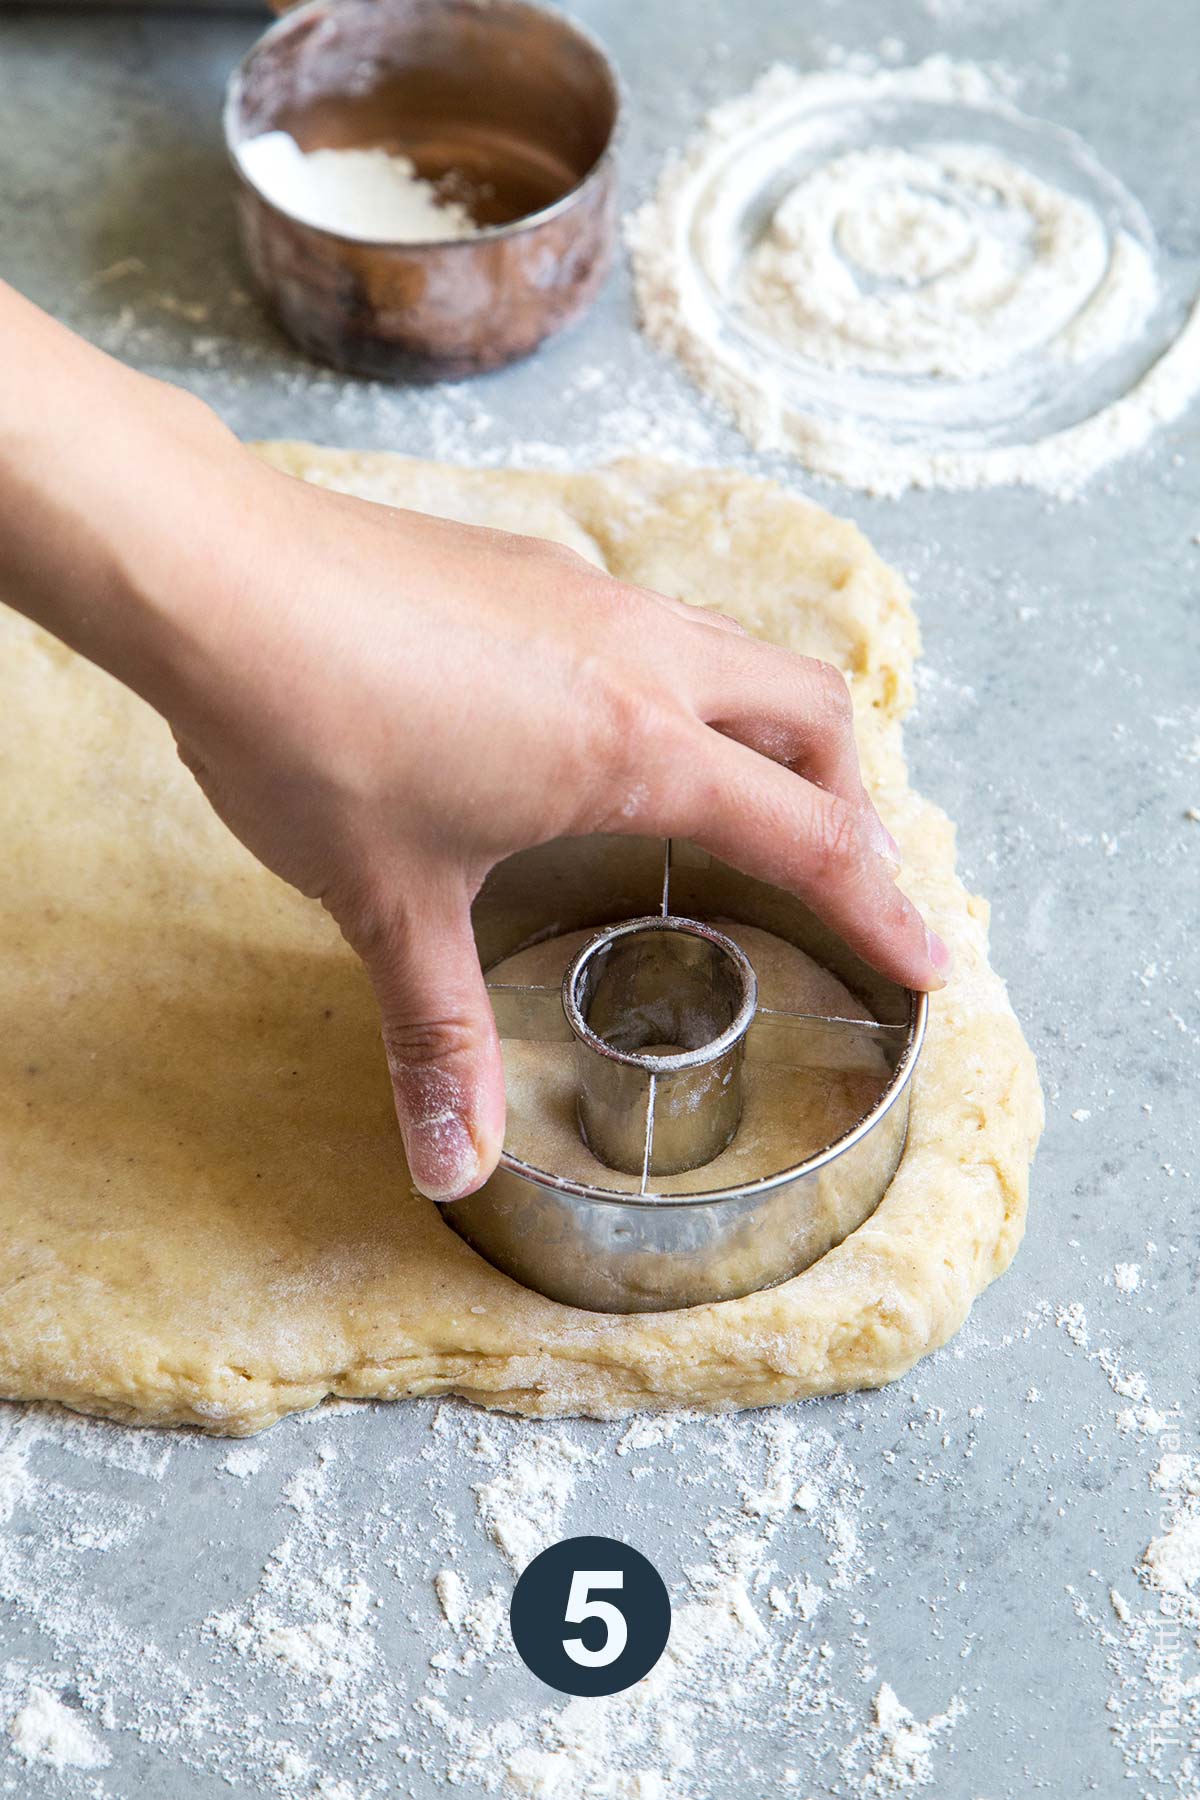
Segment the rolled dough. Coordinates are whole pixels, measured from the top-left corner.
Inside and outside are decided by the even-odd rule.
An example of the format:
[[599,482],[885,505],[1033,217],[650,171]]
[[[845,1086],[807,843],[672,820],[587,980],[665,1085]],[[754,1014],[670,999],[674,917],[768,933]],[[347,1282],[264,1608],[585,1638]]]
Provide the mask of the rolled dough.
[[377,499],[562,540],[626,579],[737,615],[752,630],[838,664],[852,683],[866,777],[905,855],[904,884],[956,952],[955,979],[934,1004],[902,1165],[877,1213],[804,1275],[747,1299],[665,1315],[605,1316],[578,1312],[528,1293],[477,1257],[408,1184],[365,976],[322,912],[263,871],[220,825],[177,760],[167,727],[133,696],[12,614],[0,615],[5,677],[0,727],[0,1018],[0,1393],[138,1421],[246,1435],[329,1394],[364,1398],[452,1392],[524,1413],[612,1415],[649,1406],[750,1406],[890,1381],[959,1327],[975,1295],[1008,1264],[1019,1241],[1042,1106],[1032,1059],[986,952],[986,908],[955,879],[950,822],[908,788],[900,738],[918,638],[906,591],[853,526],[736,472],[688,473],[636,461],[577,476],[468,471],[282,443],[262,453],[292,474]]

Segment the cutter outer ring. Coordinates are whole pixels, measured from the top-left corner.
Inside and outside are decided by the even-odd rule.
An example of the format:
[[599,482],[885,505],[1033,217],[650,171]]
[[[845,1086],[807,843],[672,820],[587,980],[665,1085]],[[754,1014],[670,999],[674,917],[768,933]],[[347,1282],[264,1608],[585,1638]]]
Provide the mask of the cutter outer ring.
[[[748,876],[682,839],[664,841],[598,833],[521,852],[493,871],[472,912],[484,970],[531,945],[582,927],[579,943],[612,938],[619,927],[662,931],[670,918],[684,919],[711,941],[724,935],[704,920],[733,919],[791,943],[844,983],[867,1008],[868,1021],[812,1016],[812,1023],[874,1026],[884,1058],[873,1105],[847,1132],[812,1155],[706,1192],[704,1165],[693,1166],[684,1192],[654,1192],[643,1166],[641,1189],[618,1186],[601,1165],[595,1181],[573,1179],[503,1150],[493,1177],[478,1191],[439,1209],[446,1223],[498,1270],[547,1299],[591,1314],[658,1314],[745,1297],[796,1277],[861,1228],[882,1202],[905,1152],[915,1073],[931,1013],[929,998],[880,975],[794,895]],[[537,990],[545,1041],[573,1042],[595,1072],[685,1082],[697,1076],[694,1066],[664,1077],[626,1049],[648,1025],[658,1026],[651,955],[640,990],[639,958],[599,969],[582,1005],[615,1043],[592,1055],[582,1050],[555,984]],[[686,1035],[663,1013],[663,1043],[695,1047],[708,1029],[723,1034],[744,998],[732,982],[720,1013],[680,996]],[[730,1055],[748,1056],[768,1012],[761,1011]],[[755,1051],[755,1060],[787,1062],[787,1032],[767,1056]],[[820,1058],[793,1067],[829,1068]]]

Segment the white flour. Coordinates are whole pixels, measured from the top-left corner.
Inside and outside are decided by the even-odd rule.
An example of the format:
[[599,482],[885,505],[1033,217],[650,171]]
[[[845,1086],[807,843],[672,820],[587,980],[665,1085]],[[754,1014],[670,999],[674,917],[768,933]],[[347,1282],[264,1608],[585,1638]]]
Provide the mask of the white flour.
[[1080,361],[1139,329],[1153,306],[1156,283],[1144,247],[1125,235],[1111,248],[1094,209],[985,148],[953,143],[919,154],[887,148],[839,156],[790,189],[744,271],[744,301],[747,317],[772,340],[832,369],[965,378],[1002,373],[1019,358],[1052,343],[1062,358]]
[[[672,1628],[667,1653],[643,1683],[610,1698],[561,1700],[487,1722],[465,1703],[468,1690],[435,1682],[415,1703],[448,1761],[425,1749],[420,1766],[455,1787],[516,1800],[700,1800],[711,1792],[708,1759],[714,1739],[727,1741],[729,1715],[769,1720],[768,1730],[822,1747],[858,1794],[883,1796],[923,1787],[934,1779],[937,1742],[965,1709],[958,1697],[927,1723],[914,1717],[886,1684],[874,1698],[853,1691],[862,1683],[810,1626],[820,1604],[843,1606],[858,1621],[872,1572],[862,1549],[863,1495],[859,1475],[842,1447],[825,1429],[778,1413],[754,1419],[634,1418],[616,1443],[619,1458],[665,1449],[680,1432],[704,1434],[706,1475],[659,1483],[651,1506],[683,1520],[689,1484],[698,1486],[702,1509],[681,1539],[683,1577],[674,1587]],[[508,1556],[517,1541],[527,1558],[570,1530],[593,1459],[561,1435],[525,1439],[497,1420],[482,1425],[462,1408],[445,1407],[437,1414],[438,1462],[463,1453],[495,1468],[493,1478],[474,1487],[479,1525]],[[460,1572],[443,1566],[432,1583],[459,1655],[433,1657],[433,1669],[472,1678],[511,1659],[504,1621],[507,1597],[499,1590],[500,1614],[476,1601]],[[824,1580],[780,1578],[772,1550],[798,1535]],[[785,1769],[780,1780],[764,1771],[762,1791],[800,1792],[798,1771]]]
[[1142,1558],[1150,1585],[1162,1592],[1183,1600],[1195,1620],[1200,1624],[1200,1508],[1193,1512],[1176,1514],[1165,1533],[1151,1542]]
[[237,155],[241,169],[252,185],[278,208],[304,223],[362,241],[417,243],[462,239],[475,235],[477,228],[466,206],[441,195],[433,183],[421,178],[409,157],[381,149],[322,149],[305,152],[286,131],[270,131],[239,144]]
[[[182,1794],[210,1779],[271,1800],[388,1800],[447,1788],[502,1800],[707,1800],[730,1791],[785,1797],[832,1791],[883,1800],[941,1792],[952,1779],[956,1725],[1021,1695],[978,1682],[974,1593],[989,1577],[962,1543],[950,1554],[947,1583],[913,1598],[907,1585],[908,1533],[894,1530],[899,1492],[920,1490],[935,1517],[955,1507],[977,1449],[1012,1456],[1013,1407],[968,1404],[984,1385],[1019,1373],[1011,1337],[992,1343],[970,1328],[930,1370],[945,1407],[899,1387],[863,1403],[727,1417],[651,1416],[621,1424],[533,1427],[449,1402],[432,1408],[327,1406],[255,1442],[256,1467],[217,1444],[0,1406],[0,1596],[19,1629],[0,1668],[0,1714],[12,1748],[0,1757],[0,1793],[30,1800],[37,1766],[65,1797],[144,1790],[124,1774],[131,1742],[156,1792]],[[1121,1550],[1095,1540],[1100,1569],[1069,1568],[1057,1595],[1099,1645],[1114,1678],[1107,1716],[1130,1773],[1158,1794],[1194,1792],[1158,1722],[1169,1709],[1183,1738],[1200,1730],[1200,1459],[1182,1439],[1181,1422],[1074,1300],[1037,1309],[1018,1335],[1052,1337],[1074,1369],[1065,1389],[1044,1352],[1038,1379],[1079,1410],[1076,1450],[1106,1483],[1121,1466],[1137,1470],[1160,1524]],[[506,1625],[514,1572],[551,1541],[596,1530],[658,1546],[674,1609],[669,1649],[647,1680],[611,1699],[573,1700],[539,1688],[520,1668]],[[151,1572],[176,1567],[180,1498],[197,1488],[212,1537],[166,1611],[145,1603]],[[1022,1421],[1027,1450],[1012,1474],[1017,1511],[1040,1505],[1048,1464]],[[905,1655],[896,1656],[893,1611],[906,1606]],[[866,1405],[888,1450],[867,1454]],[[1084,1400],[1090,1370],[1101,1399]],[[100,1788],[88,1771],[115,1769]]]
[[[1068,1341],[1101,1369],[1116,1397],[1135,1397],[1144,1404],[1117,1410],[1113,1422],[1124,1437],[1136,1436],[1156,1458],[1148,1480],[1161,1505],[1160,1529],[1139,1558],[1138,1573],[1153,1603],[1141,1608],[1110,1586],[1106,1598],[1118,1628],[1071,1583],[1067,1585],[1078,1618],[1089,1626],[1103,1649],[1115,1683],[1106,1704],[1114,1737],[1126,1765],[1126,1775],[1144,1793],[1177,1793],[1187,1800],[1195,1793],[1193,1749],[1200,1739],[1200,1454],[1183,1447],[1193,1428],[1178,1405],[1160,1407],[1148,1404],[1149,1388],[1143,1373],[1126,1370],[1110,1347],[1091,1348],[1081,1306],[1059,1310],[1058,1323]],[[1097,1455],[1087,1457],[1103,1467]]]
[[[102,1800],[86,1773],[135,1748],[158,1792],[191,1792],[190,1770],[224,1781],[233,1791],[290,1800],[389,1800],[442,1787],[518,1800],[709,1800],[744,1754],[729,1717],[754,1717],[770,1759],[795,1742],[797,1760],[817,1753],[850,1791],[888,1797],[937,1782],[946,1738],[965,1701],[944,1687],[927,1722],[904,1704],[911,1670],[876,1671],[868,1636],[877,1558],[889,1561],[886,1517],[839,1437],[806,1415],[636,1419],[621,1427],[569,1426],[543,1431],[451,1403],[417,1410],[324,1408],[261,1441],[262,1467],[230,1483],[218,1446],[0,1407],[0,1448],[7,1450],[14,1519],[0,1534],[0,1597],[40,1646],[0,1665],[0,1717],[12,1730],[12,1761],[0,1754],[0,1792],[29,1800],[28,1759],[52,1765],[65,1795]],[[542,1689],[521,1670],[506,1625],[514,1568],[556,1539],[599,1528],[644,1541],[662,1517],[671,1517],[673,1626],[668,1651],[648,1680],[612,1699],[572,1700]],[[206,1504],[214,1535],[165,1614],[144,1602],[149,1572],[180,1531],[172,1497],[195,1482],[214,1483]],[[114,1485],[126,1491],[130,1538],[98,1563],[73,1528]],[[391,1470],[377,1460],[390,1428],[407,1420],[405,1451]],[[779,1777],[765,1763],[762,1792],[806,1793],[799,1769]],[[361,1430],[371,1439],[373,1476],[364,1490],[353,1449]],[[263,1544],[261,1576],[246,1571],[255,1536]],[[335,1440],[325,1423],[338,1410],[349,1414]],[[223,1605],[206,1612],[204,1594],[224,1594]],[[686,1435],[689,1457],[676,1461],[673,1445]],[[413,1457],[411,1426],[427,1447]]]
[[29,1763],[43,1763],[60,1770],[67,1768],[92,1769],[106,1766],[111,1759],[110,1753],[82,1718],[44,1688],[33,1686],[25,1703],[10,1723],[10,1735],[16,1752]]
[[263,1462],[263,1452],[260,1446],[253,1444],[237,1444],[225,1457],[220,1466],[223,1472],[233,1476],[238,1479],[245,1479],[255,1474],[261,1469]]
[[860,1792],[866,1794],[927,1785],[933,1780],[933,1753],[938,1739],[949,1730],[965,1709],[961,1702],[954,1700],[947,1711],[924,1722],[919,1721],[900,1701],[890,1685],[884,1682],[875,1697],[875,1722],[879,1737],[879,1745],[866,1782]]
[[517,1574],[541,1549],[561,1535],[561,1523],[579,1475],[589,1460],[585,1452],[568,1440],[537,1434],[521,1447],[497,1476],[474,1487],[480,1518],[488,1535]]
[[667,166],[656,197],[629,221],[641,321],[649,335],[727,408],[757,448],[794,454],[813,470],[870,492],[893,496],[907,487],[977,488],[1017,481],[1067,495],[1106,462],[1139,446],[1200,387],[1200,312],[1170,342],[1152,232],[1136,204],[1073,135],[1020,114],[983,68],[936,57],[909,69],[770,70],[750,93],[715,110],[697,144]]

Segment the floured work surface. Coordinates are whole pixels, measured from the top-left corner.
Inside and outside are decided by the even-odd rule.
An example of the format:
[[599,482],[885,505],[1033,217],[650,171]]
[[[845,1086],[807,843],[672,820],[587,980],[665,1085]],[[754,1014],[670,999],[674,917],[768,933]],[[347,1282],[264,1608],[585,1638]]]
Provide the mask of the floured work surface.
[[852,526],[737,473],[691,474],[635,462],[578,477],[459,470],[282,444],[265,452],[281,468],[368,497],[563,540],[623,578],[737,615],[751,630],[838,664],[853,686],[866,778],[905,855],[904,884],[957,956],[953,986],[937,998],[915,1083],[908,1149],[875,1215],[805,1274],[759,1296],[670,1314],[596,1316],[543,1300],[492,1269],[455,1236],[406,1178],[367,980],[325,915],[261,869],[208,811],[159,719],[116,684],[10,614],[3,614],[2,802],[0,1036],[0,1392],[130,1419],[246,1434],[329,1393],[368,1398],[447,1391],[526,1412],[611,1414],[658,1405],[754,1405],[888,1381],[949,1336],[1019,1243],[1041,1103],[1032,1059],[986,953],[986,908],[955,880],[950,822],[907,788],[899,722],[909,702],[917,631],[903,586]]

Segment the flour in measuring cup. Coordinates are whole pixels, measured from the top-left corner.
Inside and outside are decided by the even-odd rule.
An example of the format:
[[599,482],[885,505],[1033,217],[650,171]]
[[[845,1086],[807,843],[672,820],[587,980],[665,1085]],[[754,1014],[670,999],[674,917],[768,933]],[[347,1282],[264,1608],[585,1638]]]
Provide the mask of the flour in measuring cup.
[[380,148],[304,149],[285,131],[273,130],[242,142],[237,149],[238,164],[253,187],[275,206],[300,222],[356,240],[396,243],[423,243],[462,239],[475,235],[478,229],[465,205],[442,196],[435,184],[421,177],[409,157]]

